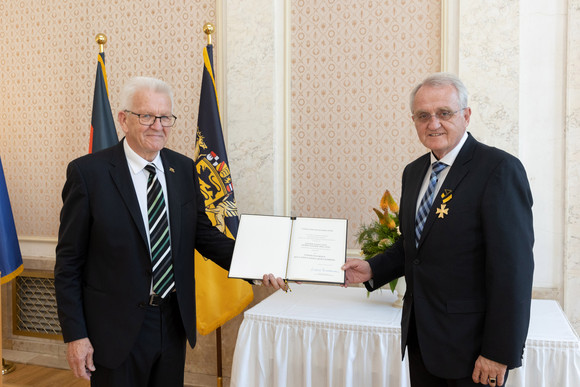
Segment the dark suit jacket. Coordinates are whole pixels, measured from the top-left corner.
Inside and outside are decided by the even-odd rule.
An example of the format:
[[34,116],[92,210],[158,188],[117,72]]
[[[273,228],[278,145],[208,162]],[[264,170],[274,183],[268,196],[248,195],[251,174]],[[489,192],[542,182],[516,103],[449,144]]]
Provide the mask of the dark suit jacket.
[[[93,345],[95,362],[110,368],[117,368],[126,357],[134,344],[144,317],[143,303],[148,301],[152,272],[147,235],[121,141],[117,146],[73,160],[68,166],[67,179],[62,193],[63,203],[58,243],[56,249],[55,284],[59,317],[65,342],[88,337]],[[213,228],[206,215],[193,160],[170,150],[162,149],[161,156],[165,171],[170,219],[172,252],[178,304],[186,334],[191,346],[195,346],[196,330],[194,262],[194,249],[213,260],[225,269],[229,269],[234,242]]]
[[[481,144],[469,135],[435,198],[417,249],[414,234],[416,205],[421,185],[430,163],[430,155],[427,154],[408,165],[404,170],[400,206],[400,228],[402,236],[389,251],[370,260],[373,276],[373,290],[404,274],[407,284],[402,317],[402,352],[404,356],[412,310],[414,310],[418,339],[425,365],[431,373],[442,378],[455,379],[471,376],[476,358],[480,355],[513,368],[520,366],[529,323],[533,269],[533,252],[532,197],[524,168],[516,158],[500,150]],[[445,204],[448,212],[440,217],[436,210],[442,208],[444,191],[453,196]]]

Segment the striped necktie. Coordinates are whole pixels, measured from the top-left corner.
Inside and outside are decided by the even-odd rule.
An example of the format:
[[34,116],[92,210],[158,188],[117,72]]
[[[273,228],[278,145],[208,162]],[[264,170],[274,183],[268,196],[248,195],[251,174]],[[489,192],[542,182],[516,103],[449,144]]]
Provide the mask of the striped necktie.
[[415,229],[415,243],[417,248],[419,243],[419,242],[424,226],[432,205],[434,197],[435,192],[435,188],[437,184],[438,180],[438,176],[441,171],[447,167],[447,165],[441,162],[437,161],[432,164],[432,170],[428,187],[424,195],[421,200],[416,216]]
[[155,165],[150,163],[145,168],[149,173],[147,188],[147,200],[150,241],[150,248],[153,272],[153,292],[163,298],[175,287],[170,240],[167,209],[162,188],[156,173]]

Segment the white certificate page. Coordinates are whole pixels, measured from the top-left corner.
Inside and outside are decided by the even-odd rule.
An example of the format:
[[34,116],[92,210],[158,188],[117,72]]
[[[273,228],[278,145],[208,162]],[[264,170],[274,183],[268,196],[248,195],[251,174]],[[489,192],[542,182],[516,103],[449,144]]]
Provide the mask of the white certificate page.
[[286,278],[286,271],[292,222],[289,217],[241,214],[231,266],[229,272],[229,277],[248,279],[262,279],[264,274],[272,273],[277,277]]
[[298,218],[293,221],[292,238],[288,268],[288,279],[295,281],[300,281],[344,283],[344,272],[341,268],[346,260],[347,219]]

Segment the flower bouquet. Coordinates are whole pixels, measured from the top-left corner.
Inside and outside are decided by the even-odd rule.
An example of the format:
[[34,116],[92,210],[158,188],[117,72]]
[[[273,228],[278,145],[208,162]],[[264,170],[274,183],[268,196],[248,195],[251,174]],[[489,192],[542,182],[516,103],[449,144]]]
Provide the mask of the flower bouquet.
[[[395,243],[400,236],[399,225],[399,207],[388,190],[386,190],[381,199],[380,204],[381,211],[375,208],[372,209],[377,214],[378,220],[376,220],[369,225],[362,225],[357,235],[359,244],[361,247],[361,255],[367,260],[383,252]],[[390,291],[394,292],[398,279],[389,282]]]

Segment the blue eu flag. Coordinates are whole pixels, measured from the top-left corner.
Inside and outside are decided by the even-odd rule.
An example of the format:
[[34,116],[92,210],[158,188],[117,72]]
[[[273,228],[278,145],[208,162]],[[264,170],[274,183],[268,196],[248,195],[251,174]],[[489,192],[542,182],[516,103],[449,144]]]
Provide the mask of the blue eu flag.
[[12,212],[6,183],[2,165],[0,158],[0,260],[1,284],[5,284],[20,274],[23,270],[23,262]]

